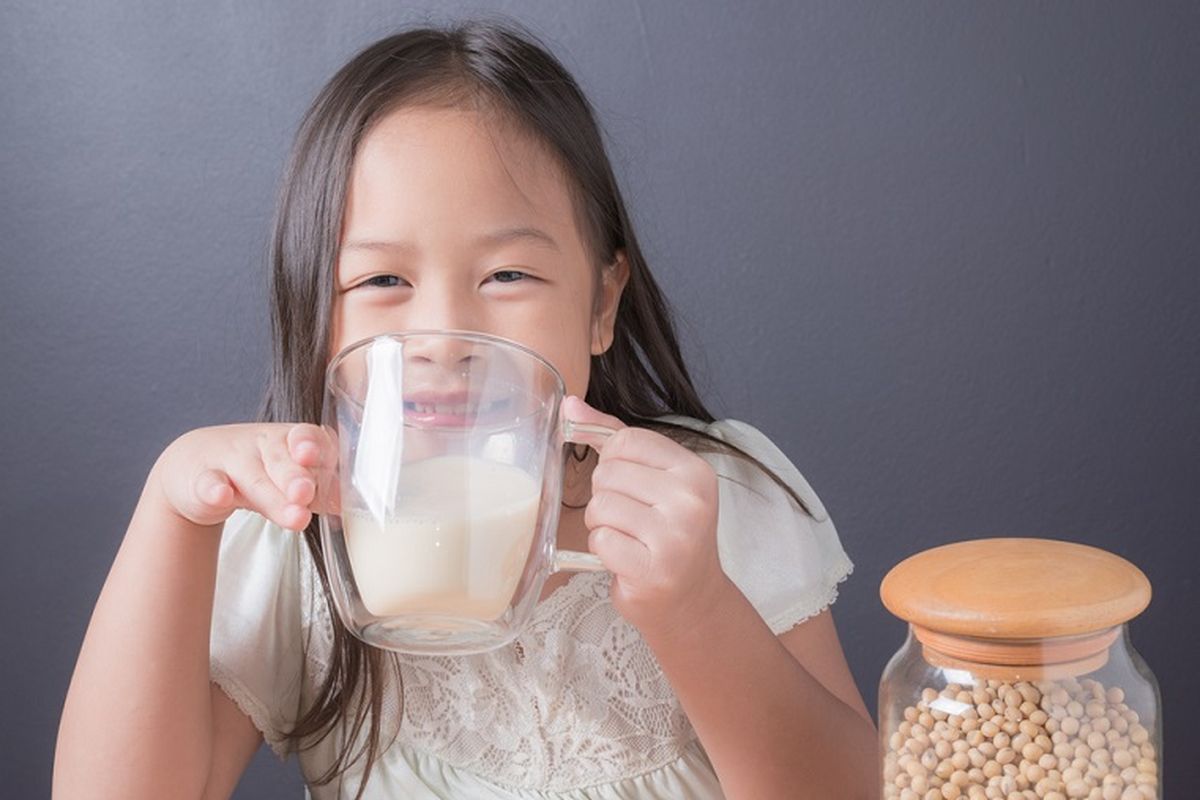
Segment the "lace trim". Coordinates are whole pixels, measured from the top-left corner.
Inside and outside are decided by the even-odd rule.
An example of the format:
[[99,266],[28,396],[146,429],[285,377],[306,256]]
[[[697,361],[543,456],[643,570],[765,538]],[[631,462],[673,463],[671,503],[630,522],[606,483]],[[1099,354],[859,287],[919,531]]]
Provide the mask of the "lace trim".
[[848,557],[843,556],[830,575],[835,576],[828,579],[821,585],[793,601],[784,611],[774,614],[766,621],[773,633],[779,635],[807,620],[818,615],[831,607],[838,597],[840,585],[848,579],[853,572],[854,566]]
[[275,729],[271,722],[270,712],[244,685],[236,676],[217,659],[210,659],[210,680],[219,687],[252,722],[262,735],[264,740],[275,754],[285,762],[291,750],[288,742]]
[[306,672],[314,682],[319,681],[329,669],[331,665],[334,637],[332,625],[341,623],[335,619],[320,583],[319,575],[311,553],[306,545],[300,547],[300,574],[303,642],[303,652],[310,668]]
[[415,657],[404,661],[405,714],[399,737],[412,749],[434,757],[451,766],[509,789],[571,791],[651,772],[676,760],[696,736],[656,659],[637,631],[617,614],[609,599],[610,576],[604,573],[576,575],[538,605],[531,623],[512,646],[479,656],[457,658]]
[[599,572],[579,572],[538,602],[534,609],[529,627],[532,628],[537,620],[552,615],[558,611],[559,607],[572,604],[576,599],[571,597],[573,588],[576,594],[581,594],[583,588],[594,588],[587,585],[591,583],[605,583],[605,593],[609,582],[609,577],[607,573]]
[[615,778],[610,775],[597,782],[560,789],[542,786],[530,788],[493,781],[469,767],[457,767],[438,756],[406,743],[397,743],[388,756],[405,762],[406,768],[414,771],[420,780],[427,780],[430,770],[435,771],[432,782],[445,784],[446,779],[442,777],[448,768],[459,774],[475,781],[484,782],[523,798],[556,798],[566,796],[574,798],[582,794],[589,797],[597,791],[608,797],[611,791],[615,796],[625,797],[634,785],[653,780],[656,776],[673,773],[678,776],[680,770],[688,770],[692,765],[709,770],[716,782],[715,771],[707,754],[698,738],[693,738],[682,748],[678,757],[661,765],[650,767],[643,772]]

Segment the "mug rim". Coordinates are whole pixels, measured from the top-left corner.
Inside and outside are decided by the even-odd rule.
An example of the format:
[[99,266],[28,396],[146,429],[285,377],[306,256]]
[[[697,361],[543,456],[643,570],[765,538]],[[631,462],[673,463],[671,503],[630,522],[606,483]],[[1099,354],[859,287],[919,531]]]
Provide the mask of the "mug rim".
[[414,330],[386,332],[365,337],[346,346],[331,359],[325,371],[325,387],[342,395],[342,390],[333,380],[335,371],[350,355],[372,343],[382,339],[403,340],[420,336],[463,339],[516,351],[531,358],[545,368],[553,378],[560,398],[566,395],[565,382],[558,370],[545,358],[530,348],[514,340],[488,333],[458,329],[412,329]]

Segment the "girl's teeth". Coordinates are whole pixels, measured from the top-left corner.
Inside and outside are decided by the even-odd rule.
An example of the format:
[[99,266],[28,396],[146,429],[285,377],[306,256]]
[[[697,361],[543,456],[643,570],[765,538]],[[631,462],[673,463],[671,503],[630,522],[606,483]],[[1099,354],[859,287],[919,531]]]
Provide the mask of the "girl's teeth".
[[423,404],[414,404],[414,410],[419,414],[432,414],[454,416],[465,416],[468,408],[467,404],[449,405]]

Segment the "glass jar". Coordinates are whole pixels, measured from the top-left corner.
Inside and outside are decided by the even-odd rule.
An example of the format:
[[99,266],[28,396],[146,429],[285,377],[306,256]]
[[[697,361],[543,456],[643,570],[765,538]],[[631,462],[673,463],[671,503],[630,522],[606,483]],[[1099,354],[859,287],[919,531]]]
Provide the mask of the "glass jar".
[[1086,545],[1039,539],[987,539],[950,544],[912,556],[890,571],[881,585],[881,597],[887,609],[910,625],[907,639],[882,673],[878,704],[884,800],[951,800],[955,799],[1048,800],[1150,800],[1161,797],[1161,698],[1155,677],[1130,642],[1126,623],[1149,605],[1150,583],[1136,566],[1117,556]]

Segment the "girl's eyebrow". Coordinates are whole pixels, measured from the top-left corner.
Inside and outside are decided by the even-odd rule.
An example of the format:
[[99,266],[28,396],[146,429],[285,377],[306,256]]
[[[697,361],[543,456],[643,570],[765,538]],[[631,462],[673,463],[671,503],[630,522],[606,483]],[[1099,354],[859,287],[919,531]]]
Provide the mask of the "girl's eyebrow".
[[[525,241],[535,245],[548,248],[557,251],[561,250],[557,242],[549,233],[532,226],[514,226],[496,230],[477,237],[474,242],[477,247],[495,246],[515,241]],[[342,244],[341,251],[356,250],[381,251],[392,252],[396,251],[411,252],[417,249],[412,242],[400,240],[352,240]]]

